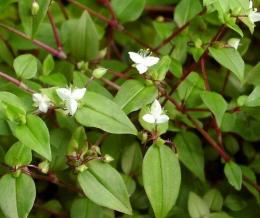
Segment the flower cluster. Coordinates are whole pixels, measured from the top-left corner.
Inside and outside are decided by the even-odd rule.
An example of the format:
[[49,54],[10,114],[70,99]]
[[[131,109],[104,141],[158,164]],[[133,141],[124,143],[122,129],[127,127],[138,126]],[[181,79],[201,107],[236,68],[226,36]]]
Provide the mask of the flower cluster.
[[[77,88],[73,89],[69,88],[58,88],[56,91],[56,92],[60,99],[64,102],[65,108],[65,110],[69,113],[67,114],[73,115],[76,113],[78,106],[78,101],[82,99],[84,97],[86,90],[86,88]],[[50,99],[45,95],[41,93],[34,93],[33,96],[33,101],[35,102],[35,106],[38,107],[38,111],[45,113],[49,110],[48,109],[54,104],[52,104]]]

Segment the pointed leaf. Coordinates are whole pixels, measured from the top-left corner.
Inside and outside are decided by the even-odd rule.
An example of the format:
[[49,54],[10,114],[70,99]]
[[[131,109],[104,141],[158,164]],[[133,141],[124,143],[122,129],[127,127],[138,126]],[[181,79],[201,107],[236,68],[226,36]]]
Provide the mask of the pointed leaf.
[[244,74],[245,66],[244,61],[239,53],[236,49],[232,48],[209,48],[209,51],[212,56],[217,62],[223,66],[228,69],[236,75],[238,79],[242,82],[244,78]]
[[225,164],[224,172],[227,178],[229,183],[237,190],[241,190],[242,182],[242,171],[240,167],[235,162],[231,161]]
[[26,120],[26,124],[20,125],[14,122],[9,122],[9,125],[15,137],[17,137],[23,145],[27,146],[44,157],[49,160],[51,160],[50,138],[48,129],[44,121],[37,116],[33,115],[28,115]]
[[181,179],[181,175],[179,162],[176,156],[171,149],[164,145],[152,145],[148,150],[144,157],[143,166],[143,178],[144,186],[146,193],[154,211],[156,218],[165,218],[175,203],[178,196],[180,187]]
[[9,218],[27,218],[31,209],[32,209],[33,205],[36,195],[36,191],[34,181],[28,176],[24,174],[22,174],[17,178],[14,177],[10,174],[8,174],[3,176],[0,180],[0,207],[5,216]]
[[201,92],[201,98],[204,103],[212,112],[216,118],[218,124],[220,127],[225,111],[226,111],[228,106],[224,98],[219,94],[215,92],[205,91],[203,92]]
[[177,147],[178,155],[179,158],[182,163],[200,179],[205,182],[204,163],[204,155],[200,139],[199,140],[198,136],[193,133],[189,132],[178,133],[174,140],[175,143]]
[[209,215],[210,211],[208,206],[207,206],[206,202],[203,201],[198,195],[193,192],[190,192],[188,200],[188,210],[191,217],[192,218],[196,218],[209,217]]
[[92,201],[99,205],[131,215],[132,211],[128,196],[127,190],[123,180],[119,173],[112,167],[108,164],[97,161],[92,161],[88,163],[88,169],[78,175],[78,181],[82,189],[88,198]]
[[145,86],[142,82],[135,80],[127,80],[121,87],[114,99],[114,100],[121,108],[126,114],[128,114],[139,109],[153,101],[157,95],[157,89],[153,86]]
[[126,115],[120,108],[118,105],[106,97],[93,92],[87,92],[83,100],[84,107],[80,108],[77,112],[75,117],[78,122],[83,125],[89,127],[94,127],[99,128],[105,131],[116,134],[132,134],[136,135],[137,131],[132,123]]

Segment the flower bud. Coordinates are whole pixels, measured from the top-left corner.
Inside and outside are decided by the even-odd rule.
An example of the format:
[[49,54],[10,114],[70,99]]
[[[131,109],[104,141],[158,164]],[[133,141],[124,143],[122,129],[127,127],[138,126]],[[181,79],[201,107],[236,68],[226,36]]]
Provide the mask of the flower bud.
[[101,154],[100,147],[93,145],[92,147],[91,145],[91,150],[95,152],[97,154]]
[[33,1],[31,11],[32,15],[35,16],[38,14],[39,10],[39,5],[37,1]]
[[76,170],[79,172],[82,172],[88,169],[89,168],[85,165],[81,165],[77,167],[76,166]]
[[49,170],[49,162],[47,161],[42,161],[42,162],[38,164],[38,166],[42,173],[47,174]]
[[113,157],[107,154],[105,154],[104,157],[104,162],[109,163],[113,161],[115,159]]
[[107,72],[107,69],[105,68],[100,67],[96,69],[95,69],[92,74],[94,78],[99,79],[104,76]]
[[141,141],[142,144],[146,143],[148,138],[148,134],[145,132],[139,132],[138,137]]

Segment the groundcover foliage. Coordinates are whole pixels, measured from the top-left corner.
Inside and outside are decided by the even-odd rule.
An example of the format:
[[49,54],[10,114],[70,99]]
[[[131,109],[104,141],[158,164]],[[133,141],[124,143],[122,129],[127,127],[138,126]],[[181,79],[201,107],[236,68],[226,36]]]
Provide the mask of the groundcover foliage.
[[0,199],[0,217],[17,218],[35,217],[110,218],[118,217],[153,218],[256,218],[260,217],[259,177],[260,167],[259,143],[260,139],[260,96],[259,31],[256,24],[260,20],[259,1],[238,0],[62,0],[0,0]]

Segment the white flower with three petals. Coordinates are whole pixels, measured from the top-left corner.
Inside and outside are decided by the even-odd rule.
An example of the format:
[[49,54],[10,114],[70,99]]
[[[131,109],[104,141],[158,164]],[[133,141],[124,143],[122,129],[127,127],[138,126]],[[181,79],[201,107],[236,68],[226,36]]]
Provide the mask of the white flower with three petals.
[[169,117],[165,114],[163,114],[163,111],[161,106],[158,100],[156,100],[152,103],[150,113],[146,114],[142,117],[144,121],[149,122],[147,123],[159,124],[167,122],[169,119]]
[[251,0],[249,4],[249,9],[250,11],[248,17],[251,23],[254,24],[256,22],[260,21],[260,12],[257,12],[257,8],[253,8],[253,1]]
[[34,93],[32,96],[33,102],[34,100],[34,104],[37,108],[38,106],[38,111],[45,113],[47,112],[49,108],[52,104],[50,100],[46,95],[39,93]]
[[65,108],[68,112],[70,115],[74,115],[76,113],[78,106],[78,101],[82,99],[84,97],[86,90],[86,88],[76,88],[72,90],[71,88],[58,88],[56,91],[58,96],[65,102]]
[[141,50],[141,51],[137,53],[133,52],[128,52],[129,55],[131,60],[135,63],[134,66],[138,71],[140,75],[148,71],[148,68],[158,63],[160,59],[158,57],[150,56],[150,54],[149,52],[145,50]]

